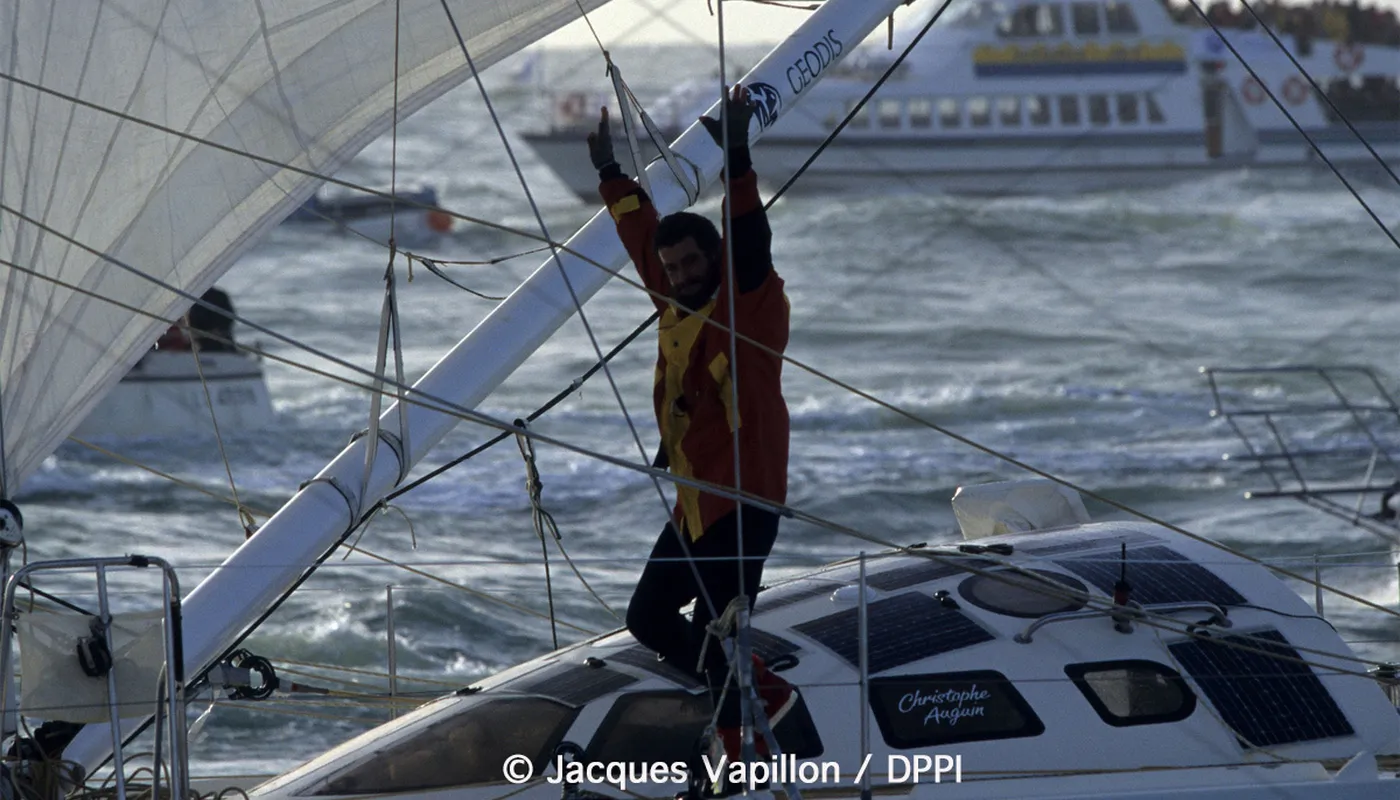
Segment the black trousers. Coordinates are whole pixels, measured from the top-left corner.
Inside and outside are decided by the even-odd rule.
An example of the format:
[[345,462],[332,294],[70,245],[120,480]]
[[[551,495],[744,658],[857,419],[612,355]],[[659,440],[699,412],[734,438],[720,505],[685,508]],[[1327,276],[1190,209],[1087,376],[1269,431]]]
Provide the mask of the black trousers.
[[[658,538],[628,606],[626,625],[635,638],[674,666],[688,672],[695,672],[707,625],[713,618],[705,593],[713,605],[713,614],[719,615],[740,592],[740,557],[736,513],[731,513],[714,522],[698,540],[681,542],[675,527],[668,522]],[[776,541],[779,516],[769,511],[743,505],[743,588],[752,611],[766,558]],[[721,642],[711,641],[705,652],[705,663],[699,673],[705,678],[713,698],[717,698],[729,672]],[[738,691],[730,690],[720,711],[718,725],[725,727],[737,726],[740,720]],[[692,600],[696,600],[694,615],[688,621],[679,610]]]

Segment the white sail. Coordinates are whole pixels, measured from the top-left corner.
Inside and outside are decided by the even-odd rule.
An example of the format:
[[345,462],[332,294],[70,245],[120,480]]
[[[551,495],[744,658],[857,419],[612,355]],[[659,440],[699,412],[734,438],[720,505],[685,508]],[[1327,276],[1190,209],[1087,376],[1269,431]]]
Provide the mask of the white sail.
[[[191,301],[159,283],[197,296],[217,279],[261,231],[281,220],[309,196],[319,181],[306,173],[330,174],[391,125],[397,72],[399,116],[409,114],[470,75],[440,0],[221,0],[212,3],[145,0],[105,3],[0,1],[0,295],[0,494],[10,495],[151,345],[167,319],[181,315]],[[478,70],[522,48],[580,15],[578,0],[450,0],[449,5]],[[583,8],[597,8],[607,0],[583,0]]]

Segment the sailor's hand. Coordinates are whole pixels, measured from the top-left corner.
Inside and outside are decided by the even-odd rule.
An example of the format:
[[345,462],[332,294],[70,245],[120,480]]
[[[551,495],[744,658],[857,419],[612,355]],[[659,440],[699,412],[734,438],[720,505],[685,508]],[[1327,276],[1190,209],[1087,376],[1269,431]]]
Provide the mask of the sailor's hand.
[[588,135],[587,140],[591,162],[598,171],[617,164],[614,154],[612,145],[608,111],[606,107],[603,106],[597,131]]
[[[748,89],[737,83],[732,89],[730,96],[726,101],[725,111],[728,125],[728,144],[729,148],[747,147],[749,127],[755,108]],[[700,121],[717,145],[724,148],[724,141],[721,122],[708,116],[701,116]]]

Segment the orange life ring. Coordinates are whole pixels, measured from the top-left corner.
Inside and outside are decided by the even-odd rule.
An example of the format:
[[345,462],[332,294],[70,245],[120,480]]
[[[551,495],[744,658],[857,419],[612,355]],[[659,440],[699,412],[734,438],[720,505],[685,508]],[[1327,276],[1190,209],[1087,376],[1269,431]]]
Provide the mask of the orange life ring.
[[1242,98],[1250,105],[1260,105],[1265,99],[1265,93],[1263,87],[1259,81],[1252,76],[1247,76],[1242,84],[1241,91]]
[[1334,60],[1338,68],[1347,73],[1354,72],[1365,60],[1365,49],[1360,43],[1351,43],[1339,42],[1334,51]]
[[1306,101],[1309,93],[1308,86],[1297,76],[1290,76],[1284,83],[1282,91],[1284,99],[1291,105],[1299,105]]

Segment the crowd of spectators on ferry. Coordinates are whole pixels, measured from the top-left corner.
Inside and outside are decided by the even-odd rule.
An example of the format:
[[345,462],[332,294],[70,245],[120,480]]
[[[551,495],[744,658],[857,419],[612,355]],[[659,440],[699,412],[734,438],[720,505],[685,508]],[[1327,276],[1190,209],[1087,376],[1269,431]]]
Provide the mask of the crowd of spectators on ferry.
[[[1357,1],[1317,0],[1307,4],[1287,4],[1273,0],[1259,0],[1248,3],[1253,14],[1241,4],[1224,0],[1195,0],[1212,23],[1223,29],[1249,30],[1257,28],[1261,22],[1277,35],[1296,37],[1301,44],[1321,39],[1355,44],[1400,46],[1400,20],[1395,9]],[[1173,19],[1180,24],[1203,27],[1207,24],[1190,0],[1162,0]]]
[[1400,89],[1394,77],[1376,75],[1366,77],[1359,82],[1343,79],[1332,80],[1325,88],[1331,104],[1322,110],[1330,122],[1338,122],[1338,112],[1351,122],[1395,121],[1400,120]]

